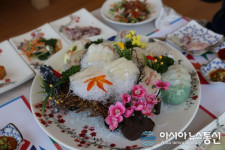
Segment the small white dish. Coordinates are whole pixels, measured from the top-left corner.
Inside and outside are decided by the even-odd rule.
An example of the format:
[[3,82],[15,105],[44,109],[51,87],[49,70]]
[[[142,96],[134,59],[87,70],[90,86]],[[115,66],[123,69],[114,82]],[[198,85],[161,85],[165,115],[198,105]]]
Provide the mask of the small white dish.
[[5,128],[0,129],[0,136],[7,137],[12,137],[16,139],[17,143],[17,145],[16,150],[19,149],[20,145],[23,140],[23,137],[19,130],[14,124],[10,123],[9,124],[4,127]]
[[4,41],[0,43],[0,65],[4,66],[4,67],[6,71],[6,76],[2,79],[4,80],[0,80],[0,94],[9,90],[27,81],[33,77],[34,77],[34,73],[32,70],[24,61],[18,54],[16,51],[8,41]]
[[[21,55],[24,52],[20,50],[19,47],[22,44],[20,43],[25,41],[23,40],[30,40],[34,38],[34,34],[36,36],[42,36],[47,39],[53,38],[55,39],[59,39],[61,40],[62,48],[67,48],[68,44],[53,30],[49,24],[45,24],[31,31],[15,37],[9,39],[9,40],[18,53],[34,71],[38,71],[37,66],[45,63],[46,60],[40,60],[37,58],[31,58],[31,61],[29,61],[27,56],[25,55]],[[49,57],[50,58],[52,55]]]
[[[213,31],[206,29],[208,28],[203,27],[195,21],[193,20],[179,29],[173,32],[166,35],[168,39],[172,42],[177,46],[186,52],[193,55],[201,55],[208,51],[209,50],[208,47],[215,45],[218,43],[220,43],[223,38],[223,35],[218,34],[213,32]],[[191,38],[189,42],[196,47],[198,44],[199,48],[200,46],[205,47],[205,48],[194,50],[185,48],[186,45],[185,45],[183,40],[188,37],[190,37]],[[203,46],[204,45],[206,46]]]
[[214,59],[206,65],[201,67],[200,69],[203,76],[209,83],[214,84],[225,84],[224,82],[216,82],[211,80],[209,76],[209,75],[213,70],[220,69],[225,69],[225,64],[221,59],[217,58]]
[[101,28],[101,33],[98,35],[93,36],[86,38],[92,40],[97,40],[98,38],[102,38],[106,39],[112,36],[117,34],[117,32],[104,24],[101,22],[96,18],[89,12],[84,8],[81,9],[65,17],[59,19],[50,23],[50,24],[54,30],[60,34],[68,43],[72,43],[75,41],[70,40],[62,31],[62,26],[69,27],[69,28],[80,27],[86,27],[90,26],[99,28],[100,30]]
[[119,25],[132,26],[141,25],[152,21],[157,18],[160,14],[162,7],[162,1],[160,0],[146,0],[146,2],[150,4],[150,9],[151,13],[148,17],[148,18],[140,22],[134,23],[127,23],[119,22],[114,20],[114,16],[113,16],[109,13],[110,7],[113,4],[121,1],[123,0],[106,0],[104,4],[102,5],[101,10],[101,14],[104,19],[109,22],[115,24]]

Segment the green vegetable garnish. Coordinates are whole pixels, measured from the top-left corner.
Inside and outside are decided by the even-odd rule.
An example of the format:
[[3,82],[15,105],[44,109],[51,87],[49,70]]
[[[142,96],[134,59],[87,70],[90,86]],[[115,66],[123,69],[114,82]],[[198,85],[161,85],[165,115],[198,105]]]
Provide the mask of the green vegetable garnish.
[[91,44],[98,44],[103,43],[103,39],[97,39],[99,40],[89,42],[85,44],[85,49],[88,49]]
[[70,76],[71,76],[76,73],[80,71],[81,67],[77,65],[76,66],[72,66],[68,69],[66,71],[62,72],[62,80],[68,80]]
[[166,72],[170,66],[174,64],[174,60],[171,58],[166,56],[152,57],[153,58],[156,60],[148,60],[146,56],[144,55],[146,54],[143,54],[144,60],[146,65],[150,68],[157,71],[157,72],[161,74]]
[[55,92],[60,86],[61,85],[65,83],[69,80],[69,77],[76,73],[80,71],[81,67],[77,65],[78,66],[72,66],[68,69],[66,71],[62,72],[62,75],[60,79],[56,84],[52,85],[53,84],[48,84],[41,78],[42,85],[41,87],[45,90],[38,93],[47,93],[47,96],[46,96],[42,106],[42,108],[41,112],[43,116],[46,106],[46,105],[48,101],[48,100],[52,100],[53,98],[57,96],[57,92]]

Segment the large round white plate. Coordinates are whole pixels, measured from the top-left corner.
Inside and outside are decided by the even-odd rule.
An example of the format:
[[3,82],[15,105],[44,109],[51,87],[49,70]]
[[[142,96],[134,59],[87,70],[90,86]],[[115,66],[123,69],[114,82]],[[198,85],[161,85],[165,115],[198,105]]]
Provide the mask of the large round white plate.
[[[131,141],[127,140],[121,133],[120,131],[114,132],[109,131],[105,126],[102,119],[97,118],[87,118],[85,113],[81,113],[77,114],[72,112],[65,114],[51,114],[52,108],[49,106],[44,116],[41,115],[41,103],[46,96],[38,93],[38,92],[42,91],[41,86],[40,78],[40,74],[38,73],[35,78],[32,85],[31,90],[31,108],[36,120],[42,129],[53,139],[64,146],[70,149],[91,149],[91,150],[100,148],[107,149],[113,148],[117,149],[130,148],[149,148],[144,145],[141,140]],[[160,115],[156,115],[153,119],[156,125],[153,131],[156,135],[156,139],[155,144],[152,145],[151,148],[156,148],[163,145],[163,141],[167,142],[173,138],[172,136],[168,140],[164,137],[160,137],[160,132],[181,132],[185,130],[187,126],[191,123],[198,109],[200,101],[200,84],[199,79],[195,70],[191,63],[183,56],[180,52],[169,45],[163,42],[158,42],[160,44],[168,49],[175,59],[175,61],[182,60],[181,62],[184,66],[192,75],[192,87],[190,95],[188,100],[184,103],[178,106],[170,106],[163,103]],[[46,62],[50,65],[57,70],[62,69],[64,55],[67,50],[61,50]]]
[[109,14],[110,6],[114,3],[116,3],[121,1],[123,0],[106,0],[104,4],[102,5],[101,10],[101,14],[104,19],[111,23],[117,24],[120,25],[124,25],[131,26],[144,24],[154,20],[155,19],[160,15],[160,12],[162,8],[162,1],[160,0],[146,0],[147,3],[150,3],[150,9],[151,13],[148,18],[140,22],[134,23],[126,23],[115,21],[113,16]]

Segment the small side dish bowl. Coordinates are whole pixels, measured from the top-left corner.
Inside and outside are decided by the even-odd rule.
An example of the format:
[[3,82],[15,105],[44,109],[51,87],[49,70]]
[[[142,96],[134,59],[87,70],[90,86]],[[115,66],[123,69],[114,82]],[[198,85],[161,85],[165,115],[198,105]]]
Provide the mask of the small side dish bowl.
[[[221,71],[224,75],[223,75],[224,77],[223,77],[225,80],[225,63],[220,59],[218,58],[213,59],[210,63],[207,64],[207,65],[200,68],[201,72],[203,76],[209,83],[214,84],[225,84],[225,82],[218,81],[214,81],[211,79],[212,73],[215,73],[219,71],[220,69],[220,73]],[[224,72],[222,71],[223,69],[224,71]]]
[[214,31],[209,30],[206,28],[197,23],[197,22],[193,20],[179,29],[173,32],[166,35],[167,39],[168,39],[172,42],[177,46],[186,52],[192,55],[201,55],[208,51],[208,50],[212,50],[214,46],[219,45],[222,41],[223,43],[223,35],[212,32]]
[[[109,22],[114,24],[130,26],[139,25],[147,23],[154,20],[155,19],[159,16],[162,8],[162,1],[160,0],[137,0],[141,2],[145,2],[148,4],[150,13],[146,18],[139,22],[129,23],[120,21],[116,21],[115,14],[111,14],[110,11],[110,10],[112,7],[114,5],[119,2],[126,1],[136,1],[134,0],[106,0],[104,4],[102,5],[101,10],[101,14],[104,19]],[[133,10],[137,12],[138,12],[139,9],[137,8]],[[115,12],[118,14],[120,14],[120,12]],[[129,17],[130,15],[132,13],[129,13]],[[124,8],[120,9],[123,10],[124,10]],[[127,19],[125,18],[123,17],[123,19]]]
[[[14,124],[10,123],[9,124],[5,126],[5,127],[0,130],[0,141],[1,139],[3,144],[4,140],[6,142],[10,141],[10,144],[15,144],[13,143],[15,139],[16,141],[16,148],[15,148],[16,150],[19,149],[20,145],[23,140],[23,137],[19,130]],[[1,150],[1,146],[0,148]]]

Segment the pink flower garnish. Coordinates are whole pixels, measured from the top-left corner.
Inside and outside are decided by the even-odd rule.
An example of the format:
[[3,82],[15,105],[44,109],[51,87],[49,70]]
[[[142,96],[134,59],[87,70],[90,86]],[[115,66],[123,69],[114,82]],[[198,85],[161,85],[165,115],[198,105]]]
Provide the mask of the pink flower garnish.
[[152,94],[150,95],[146,95],[146,98],[145,96],[147,104],[153,104],[153,105],[158,103],[157,98],[156,100],[156,95]]
[[109,115],[112,116],[116,117],[120,116],[125,112],[125,108],[121,102],[117,102],[114,107],[114,105],[111,105],[109,108]]
[[144,97],[147,92],[148,91],[144,88],[143,87],[143,86],[139,84],[140,85],[136,85],[132,87],[132,95],[133,97],[139,99],[137,98],[141,98]]
[[32,32],[31,35],[32,37],[36,37],[36,36],[35,32]]
[[138,101],[133,101],[133,106],[132,106],[136,111],[140,111],[146,107],[146,101],[144,100],[139,99]]
[[128,107],[130,108],[127,108],[124,114],[124,117],[128,118],[133,114],[134,110],[134,108],[132,107]]
[[170,85],[171,84],[167,81],[164,82],[160,80],[157,80],[159,81],[152,83],[157,87],[155,88],[167,90],[170,88],[168,88]]
[[121,116],[116,117],[114,116],[108,116],[105,120],[105,121],[109,126],[110,130],[113,130],[117,128],[118,127],[118,123],[122,121],[123,119],[123,117]]
[[124,105],[127,103],[129,103],[131,99],[131,96],[128,94],[125,93],[121,95],[122,103]]
[[153,105],[151,104],[147,104],[145,108],[141,110],[142,112],[142,114],[147,115],[149,117],[153,117],[154,116],[152,112]]

